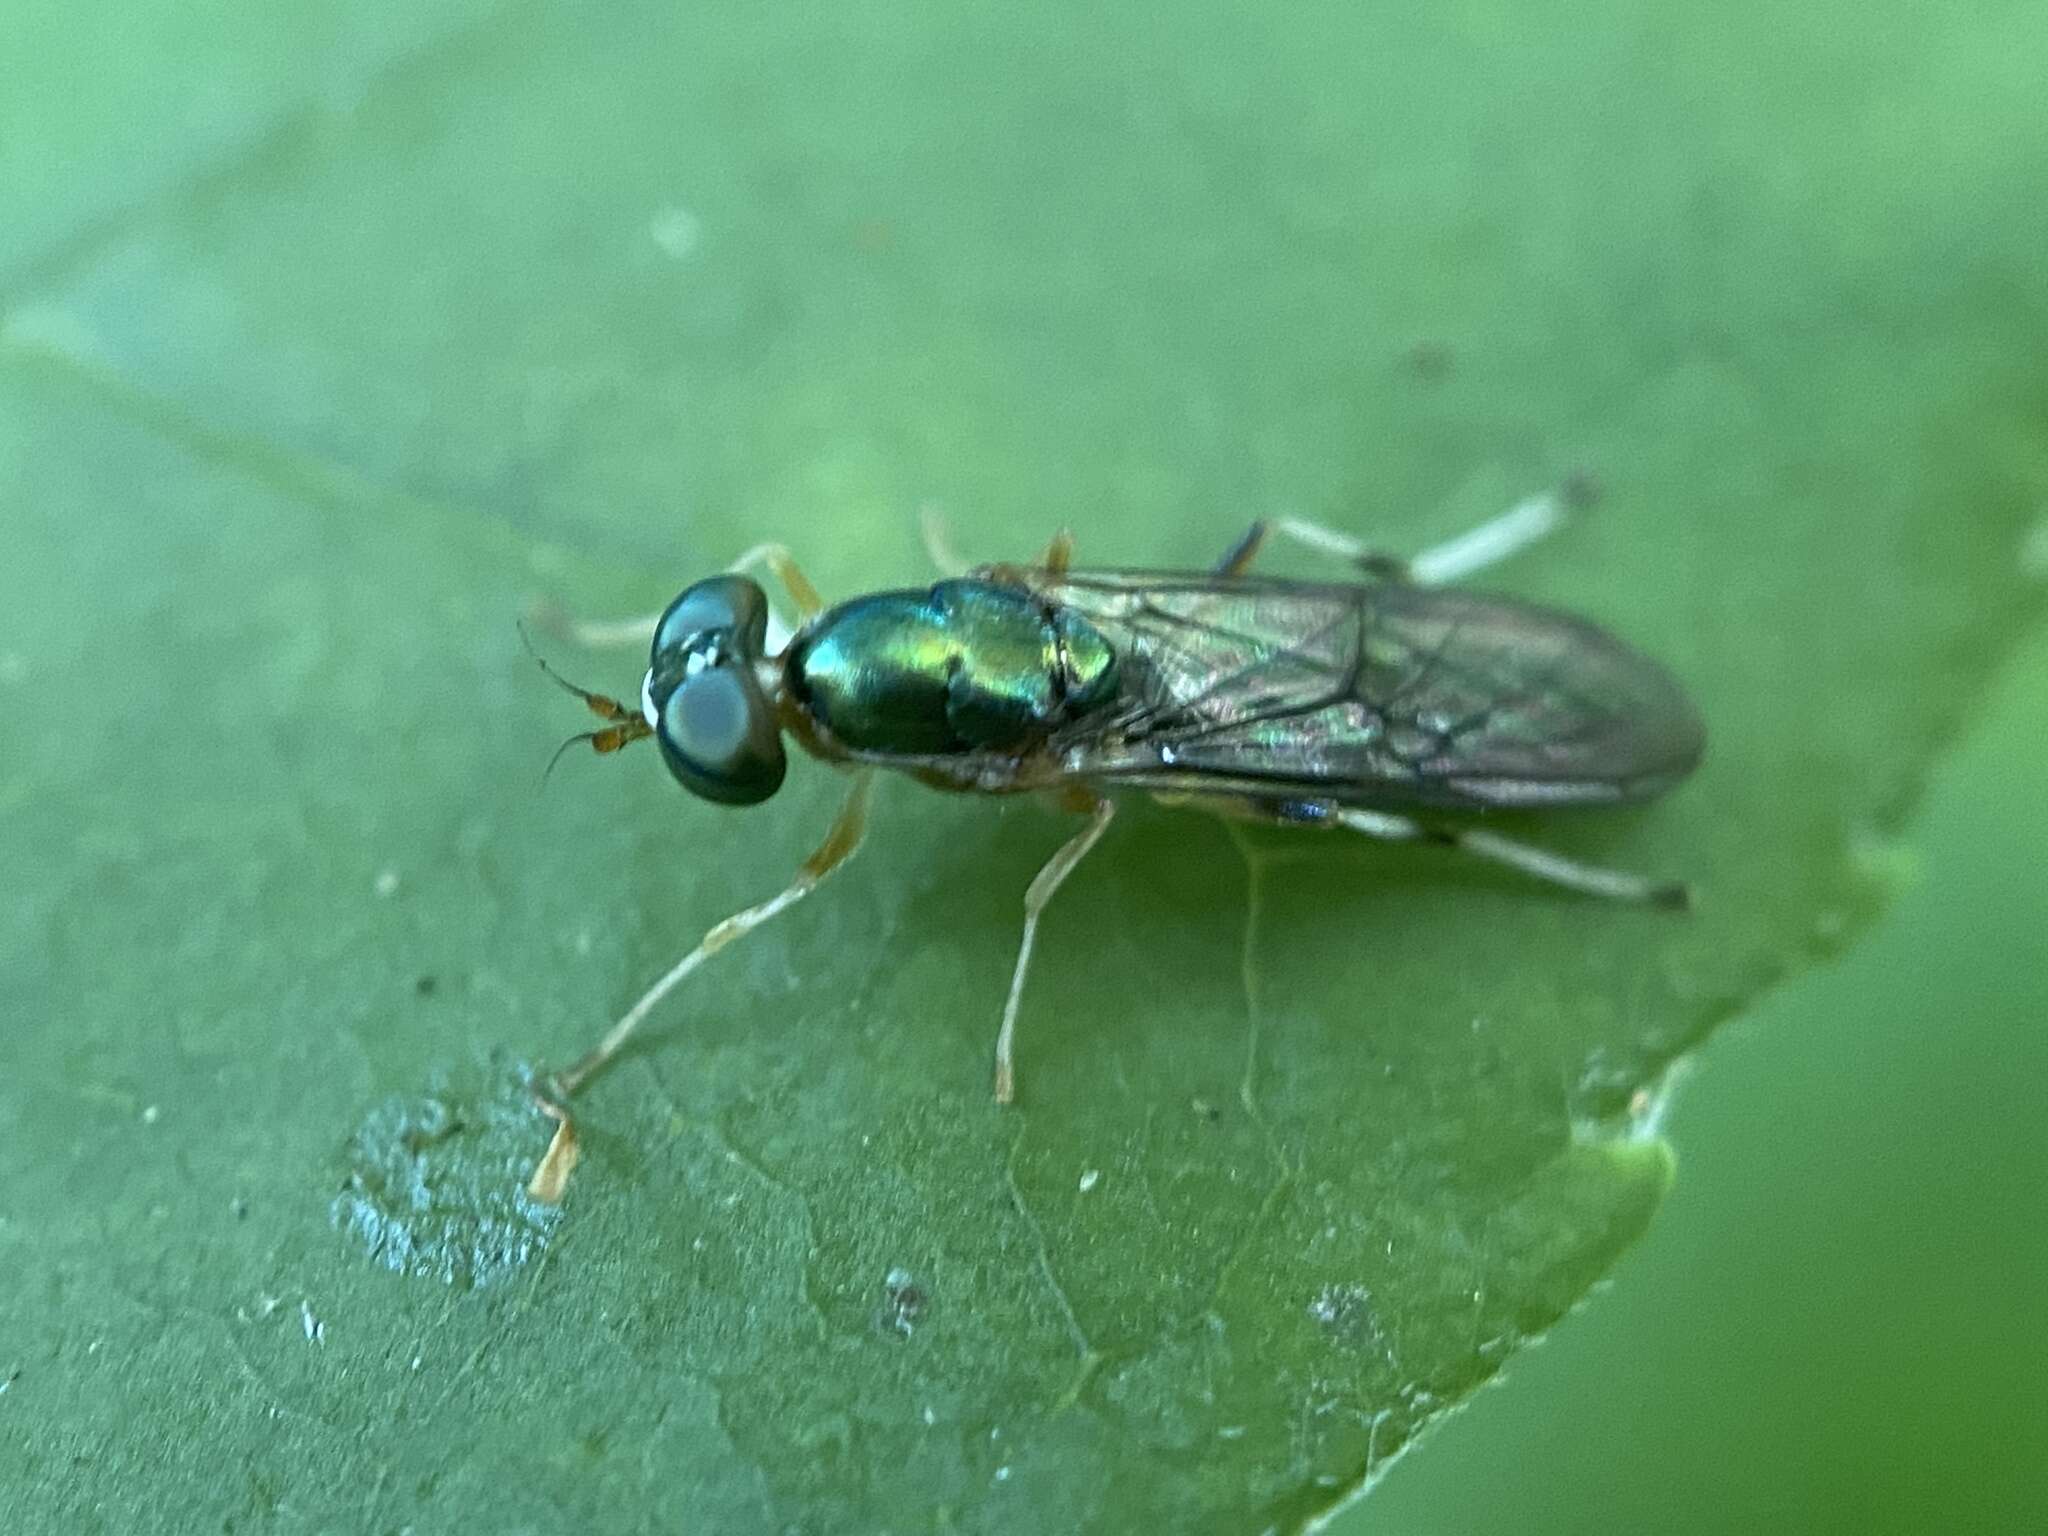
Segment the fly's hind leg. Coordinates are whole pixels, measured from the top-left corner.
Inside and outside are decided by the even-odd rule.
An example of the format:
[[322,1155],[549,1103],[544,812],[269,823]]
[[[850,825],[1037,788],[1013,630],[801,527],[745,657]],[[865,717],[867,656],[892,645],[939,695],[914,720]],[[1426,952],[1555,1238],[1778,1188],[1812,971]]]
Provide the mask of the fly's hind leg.
[[1542,881],[1595,897],[1682,911],[1690,906],[1690,889],[1682,883],[1661,881],[1582,862],[1481,828],[1432,826],[1402,815],[1355,807],[1319,806],[1315,820],[1386,841],[1427,843],[1461,850],[1520,871]]
[[1105,797],[1090,796],[1085,803],[1090,812],[1090,821],[1051,857],[1026,889],[1024,928],[995,1047],[994,1097],[999,1105],[1013,1103],[1015,1078],[1013,1052],[1016,1019],[1032,955],[1039,916],[1065,879],[1102,837],[1114,813],[1114,803]]
[[1213,567],[1214,574],[1225,579],[1241,576],[1250,569],[1272,529],[1272,525],[1265,518],[1254,521]]
[[1322,554],[1332,556],[1356,568],[1376,580],[1411,580],[1410,561],[1377,551],[1356,538],[1305,519],[1289,518],[1255,520],[1212,568],[1215,575],[1227,579],[1246,575],[1273,534]]
[[557,1203],[576,1157],[574,1124],[567,1107],[568,1100],[615,1057],[654,1008],[688,976],[725,946],[796,904],[856,852],[862,840],[872,779],[870,771],[858,770],[823,841],[780,892],[719,922],[635,1002],[592,1050],[566,1070],[539,1080],[534,1086],[535,1103],[558,1124],[555,1136],[528,1184],[529,1194],[545,1203]]
[[1456,849],[1515,869],[1536,879],[1594,897],[1683,911],[1691,906],[1690,889],[1682,883],[1660,881],[1579,861],[1481,828],[1435,826],[1401,815],[1318,800],[1267,801],[1235,798],[1210,802],[1210,808],[1223,815],[1278,825],[1346,829],[1384,841],[1419,843]]
[[1570,510],[1584,502],[1590,493],[1576,480],[1561,489],[1533,495],[1477,527],[1409,558],[1389,555],[1348,534],[1313,521],[1291,517],[1256,523],[1217,567],[1219,576],[1243,575],[1269,532],[1310,550],[1351,565],[1374,579],[1436,585],[1459,581],[1506,560],[1549,535],[1563,524]]

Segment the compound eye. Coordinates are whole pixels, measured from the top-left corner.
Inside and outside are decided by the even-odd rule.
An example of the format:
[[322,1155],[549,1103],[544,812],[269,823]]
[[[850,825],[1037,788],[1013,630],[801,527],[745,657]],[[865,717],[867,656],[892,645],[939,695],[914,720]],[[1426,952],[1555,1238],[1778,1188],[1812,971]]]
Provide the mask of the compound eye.
[[752,660],[762,655],[769,609],[764,592],[755,582],[742,576],[725,575],[702,580],[685,589],[671,604],[658,623],[652,647],[652,664],[657,671],[681,652],[711,650],[705,659],[715,664],[731,659]]
[[752,804],[766,799],[781,785],[787,767],[777,719],[744,667],[713,666],[684,678],[659,705],[656,735],[663,757],[675,778],[698,796],[726,804]]

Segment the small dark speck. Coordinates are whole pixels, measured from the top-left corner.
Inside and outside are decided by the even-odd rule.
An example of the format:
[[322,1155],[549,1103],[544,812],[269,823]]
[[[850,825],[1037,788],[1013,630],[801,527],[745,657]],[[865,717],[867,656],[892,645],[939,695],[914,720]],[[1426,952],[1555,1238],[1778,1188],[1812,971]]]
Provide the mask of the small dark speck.
[[431,974],[422,974],[414,981],[414,990],[417,996],[424,998],[432,997],[438,989],[438,978]]
[[1202,1098],[1196,1098],[1191,1101],[1191,1109],[1199,1117],[1212,1125],[1221,1119],[1221,1111],[1218,1107]]
[[890,1270],[884,1278],[883,1299],[876,1316],[877,1330],[886,1333],[893,1332],[906,1338],[911,1335],[929,1300],[928,1294],[907,1270],[897,1267]]
[[1424,338],[1412,343],[1403,354],[1403,363],[1415,376],[1427,382],[1437,382],[1449,376],[1454,366],[1455,355],[1449,343],[1441,340]]
[[1568,508],[1575,511],[1584,511],[1596,506],[1604,498],[1605,490],[1603,483],[1595,471],[1582,466],[1572,470],[1565,476],[1561,486],[1561,493]]
[[230,1210],[236,1220],[246,1220],[250,1212],[250,1206],[247,1200],[238,1196],[231,1201]]

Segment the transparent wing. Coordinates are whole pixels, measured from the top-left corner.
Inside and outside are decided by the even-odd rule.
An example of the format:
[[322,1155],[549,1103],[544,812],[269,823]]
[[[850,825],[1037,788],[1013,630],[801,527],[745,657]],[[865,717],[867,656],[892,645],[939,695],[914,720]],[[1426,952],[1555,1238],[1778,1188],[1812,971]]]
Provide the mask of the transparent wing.
[[1487,593],[1392,584],[1346,585],[1144,572],[1091,572],[1030,579],[1044,598],[1069,607],[1105,634],[1120,653],[1121,697],[1114,710],[1082,721],[1051,743],[1067,774],[1101,781],[1170,790],[1211,790],[1271,799],[1316,798],[1383,807],[1499,808],[1626,803],[1658,795],[1697,766],[1705,744],[1702,724],[1690,701],[1661,667],[1584,619]]

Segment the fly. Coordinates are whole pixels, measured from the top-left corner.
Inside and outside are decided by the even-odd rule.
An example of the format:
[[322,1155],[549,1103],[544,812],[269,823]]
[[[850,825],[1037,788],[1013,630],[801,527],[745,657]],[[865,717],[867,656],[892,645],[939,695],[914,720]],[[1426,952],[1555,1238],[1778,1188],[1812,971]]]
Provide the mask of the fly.
[[[1022,934],[994,1046],[994,1098],[1014,1099],[1016,1027],[1041,912],[1105,832],[1124,791],[1257,821],[1455,847],[1587,895],[1682,908],[1686,888],[1578,862],[1444,814],[1631,804],[1661,796],[1698,766],[1706,741],[1699,713],[1665,669],[1586,620],[1529,602],[1444,585],[1495,563],[1548,533],[1564,515],[1558,497],[1541,496],[1409,562],[1382,556],[1337,531],[1293,519],[1255,523],[1211,570],[1189,573],[1075,570],[1065,532],[1032,564],[961,568],[930,521],[926,539],[947,578],[927,587],[870,593],[828,608],[782,546],[759,546],[727,572],[688,586],[653,623],[622,627],[652,645],[638,700],[630,704],[569,686],[604,723],[582,738],[604,753],[651,735],[671,774],[696,796],[734,806],[767,800],[785,778],[784,738],[850,773],[847,795],[821,843],[780,892],[723,920],[646,991],[581,1061],[539,1083],[535,1097],[558,1127],[530,1188],[536,1199],[558,1200],[577,1151],[567,1101],[616,1054],[666,995],[720,949],[799,902],[859,848],[875,769],[897,770],[938,789],[986,794],[1038,793],[1087,818],[1026,888]],[[1275,533],[1344,563],[1348,580],[1309,583],[1252,574],[1260,547]],[[744,570],[764,565],[786,589],[800,620],[784,643],[771,645],[769,599]]]

